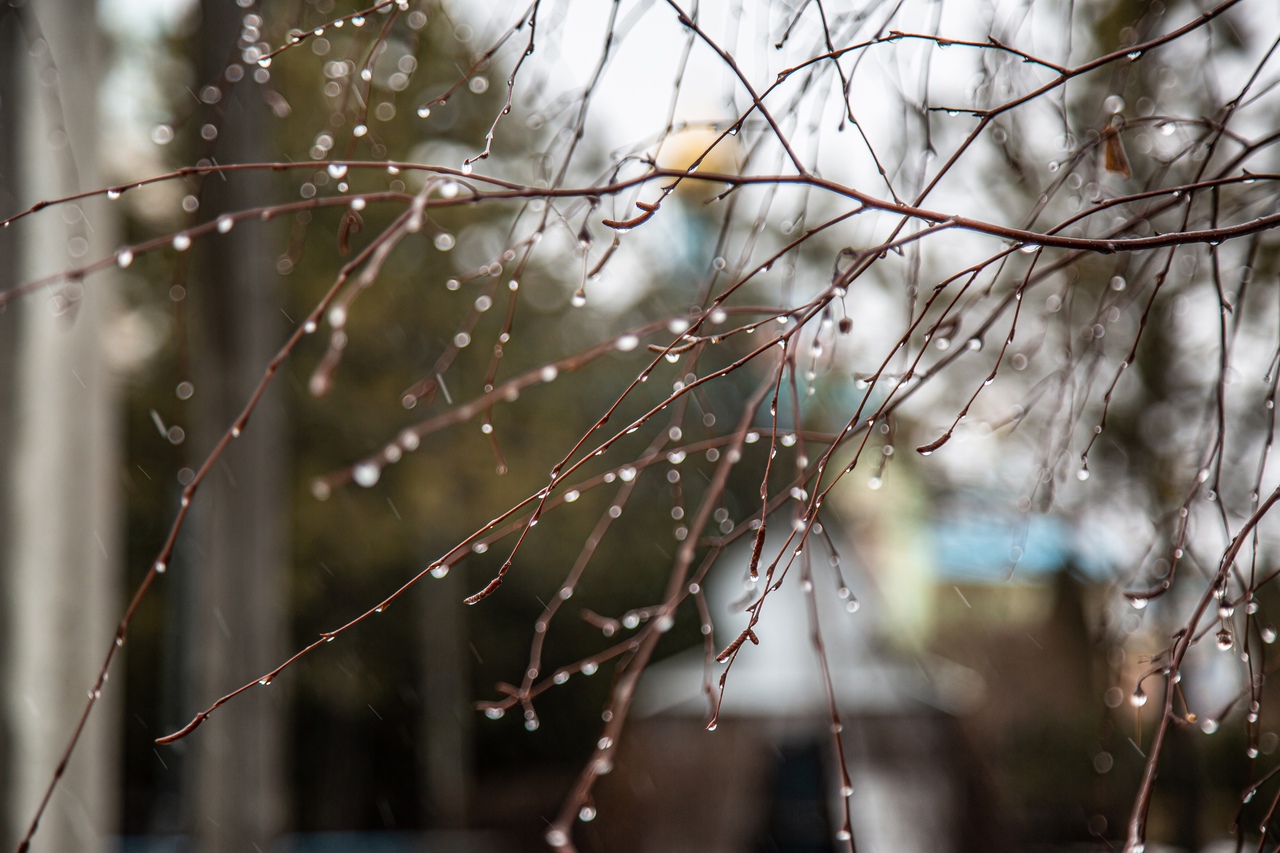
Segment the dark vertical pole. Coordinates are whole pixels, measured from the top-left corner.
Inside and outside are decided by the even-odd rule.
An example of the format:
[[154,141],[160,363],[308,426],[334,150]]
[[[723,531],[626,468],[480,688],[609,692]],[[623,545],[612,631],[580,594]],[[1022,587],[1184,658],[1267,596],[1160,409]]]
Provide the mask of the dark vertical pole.
[[[196,667],[196,704],[201,705],[277,665],[288,643],[286,595],[289,518],[285,480],[287,444],[283,397],[276,387],[269,392],[199,494],[199,528],[192,575],[196,584],[191,657]],[[206,453],[235,420],[287,332],[272,255],[274,225],[254,221],[196,245],[188,299],[197,420],[196,453]],[[196,736],[192,816],[201,850],[209,852],[267,850],[285,825],[285,686],[260,687],[223,708]],[[271,158],[273,123],[252,67],[220,100],[222,115],[214,159],[220,163],[262,162]],[[228,62],[237,61],[243,16],[252,11],[228,0],[205,0],[197,69],[202,86],[219,81]],[[206,179],[200,197],[203,218],[273,203],[270,174],[256,173]]]

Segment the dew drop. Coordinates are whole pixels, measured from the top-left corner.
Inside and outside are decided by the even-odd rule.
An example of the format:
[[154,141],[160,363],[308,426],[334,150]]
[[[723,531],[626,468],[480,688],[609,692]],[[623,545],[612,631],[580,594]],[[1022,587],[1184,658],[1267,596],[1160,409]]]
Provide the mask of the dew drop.
[[187,250],[191,244],[191,237],[185,233],[178,233],[172,239],[172,245],[174,249],[181,252]]
[[128,267],[132,264],[134,257],[133,252],[128,249],[120,249],[116,255],[116,263],[119,268],[123,269]]

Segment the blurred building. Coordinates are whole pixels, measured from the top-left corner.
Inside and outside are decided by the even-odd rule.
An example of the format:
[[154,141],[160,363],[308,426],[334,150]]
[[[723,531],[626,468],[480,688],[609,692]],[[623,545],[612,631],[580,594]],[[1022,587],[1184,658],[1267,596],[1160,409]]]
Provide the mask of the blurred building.
[[[702,649],[691,650],[651,667],[644,678],[618,759],[618,769],[600,788],[601,811],[612,816],[606,835],[617,834],[610,849],[668,851],[833,850],[840,825],[840,774],[833,747],[833,723],[797,561],[784,584],[769,595],[757,630],[759,646],[746,646],[730,670],[715,732],[706,731],[716,684],[721,665],[708,669]],[[938,851],[989,850],[990,820],[980,774],[955,716],[981,701],[983,685],[975,673],[933,655],[905,655],[883,641],[879,597],[863,578],[855,592],[876,602],[876,606],[857,609],[855,597],[841,598],[823,557],[814,560],[815,599],[842,731],[847,769],[854,789],[851,802],[855,842],[859,851]],[[758,585],[744,585],[750,542],[745,551],[718,569],[708,589],[719,651],[748,623],[742,607]],[[777,553],[784,541],[771,535],[764,553]]]

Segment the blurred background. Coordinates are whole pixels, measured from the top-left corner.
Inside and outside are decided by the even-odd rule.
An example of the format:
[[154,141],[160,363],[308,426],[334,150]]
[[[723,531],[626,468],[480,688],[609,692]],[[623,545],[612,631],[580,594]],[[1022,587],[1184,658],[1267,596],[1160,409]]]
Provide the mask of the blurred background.
[[[313,315],[345,265],[393,228],[411,198],[465,195],[469,170],[529,187],[587,187],[641,175],[650,163],[722,174],[794,174],[786,153],[727,64],[661,3],[384,3],[367,9],[332,0],[28,0],[0,5],[0,219],[75,196],[3,224],[0,283],[29,290],[0,304],[0,680],[0,840],[13,850],[42,799],[134,590],[149,583],[32,850],[207,851],[516,851],[544,849],[584,764],[608,756],[595,790],[575,810],[574,844],[595,851],[839,851],[845,773],[859,851],[1118,850],[1163,700],[1162,655],[1241,523],[1278,480],[1266,466],[1274,423],[1277,241],[1268,231],[1187,251],[1053,256],[946,229],[888,252],[795,334],[781,390],[747,406],[776,368],[759,358],[686,396],[576,474],[495,595],[466,607],[508,557],[515,537],[468,536],[547,484],[547,474],[636,381],[610,423],[617,428],[782,331],[894,227],[890,217],[799,186],[682,186],[633,234],[603,226],[659,199],[658,187],[436,207],[332,313]],[[1078,236],[1155,234],[1273,214],[1280,12],[1269,2],[1244,2],[1172,44],[1114,62],[999,117],[965,148],[980,115],[1095,57],[1169,33],[1205,10],[1192,2],[921,3],[701,3],[698,20],[760,90],[786,77],[768,101],[813,172],[881,198],[914,198],[938,176],[925,207],[1042,232],[1075,217]],[[1151,850],[1207,851],[1259,844],[1272,789],[1252,804],[1240,793],[1271,770],[1279,741],[1265,699],[1276,530],[1262,523],[1204,641],[1190,650],[1151,808]],[[619,742],[601,743],[627,639],[651,629],[681,543],[735,434],[740,455],[698,544],[720,557],[664,628]],[[722,650],[744,630],[762,480],[771,501],[763,564],[792,566],[730,672],[712,732]],[[187,739],[156,745],[226,693],[266,675],[320,634],[357,619],[424,570],[428,576],[381,612],[224,706]],[[857,463],[828,493],[801,560],[787,561],[813,482],[796,479],[831,447],[831,470]],[[1247,171],[1260,176],[1137,213],[1107,198]],[[717,317],[710,356],[654,359],[741,278]],[[229,433],[278,350],[311,317],[321,329],[300,339],[233,440]],[[845,428],[906,391],[863,441],[837,442]],[[872,39],[837,67],[813,56]],[[992,37],[1051,63],[980,48]],[[176,169],[249,163],[279,166],[214,172]],[[1123,597],[1170,581],[1167,597]],[[928,459],[915,448],[955,433]],[[921,360],[893,357],[899,339]]]

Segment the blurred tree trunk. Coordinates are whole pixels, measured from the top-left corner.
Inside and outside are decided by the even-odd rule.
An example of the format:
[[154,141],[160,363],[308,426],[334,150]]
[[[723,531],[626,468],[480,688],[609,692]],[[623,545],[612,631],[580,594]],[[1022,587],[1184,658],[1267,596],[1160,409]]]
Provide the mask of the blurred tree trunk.
[[419,764],[425,801],[423,812],[431,825],[453,829],[466,827],[468,799],[472,787],[471,726],[473,711],[468,701],[469,664],[468,627],[462,601],[466,594],[461,572],[453,572],[421,593],[423,672],[422,736],[419,752]]
[[[58,765],[111,640],[120,605],[118,465],[120,438],[118,397],[108,344],[117,303],[109,274],[61,284],[10,307],[0,319],[0,373],[13,377],[0,387],[0,482],[4,495],[0,520],[0,643],[4,733],[0,763],[5,769],[5,823],[0,843],[11,850],[25,830]],[[101,78],[101,45],[92,24],[95,16],[93,0],[40,0],[0,11],[0,215],[101,185],[97,164],[97,87],[84,83]],[[90,721],[40,827],[41,850],[104,851],[118,824],[118,702],[108,689]],[[9,229],[0,254],[5,284],[39,278],[111,253],[116,237],[107,201],[99,196],[39,214],[39,229],[28,220]]]
[[[288,641],[285,603],[288,524],[285,484],[286,425],[281,394],[274,388],[264,397],[244,432],[213,469],[198,496],[192,571],[194,590],[187,657],[194,691],[191,707],[199,707],[280,663]],[[188,306],[197,423],[193,456],[201,459],[237,418],[286,332],[270,246],[277,244],[268,225],[256,221],[242,224],[227,234],[197,241]],[[282,686],[254,690],[224,708],[194,736],[194,774],[189,809],[202,852],[267,850],[285,825],[286,704]],[[219,106],[224,113],[213,158],[222,164],[270,160],[272,129],[261,89],[248,68],[244,80],[225,92]],[[201,86],[219,81],[228,62],[237,61],[243,9],[228,0],[204,0],[201,10],[204,22],[197,60],[197,78]],[[266,203],[273,197],[266,176],[208,178],[200,200],[204,219]]]

